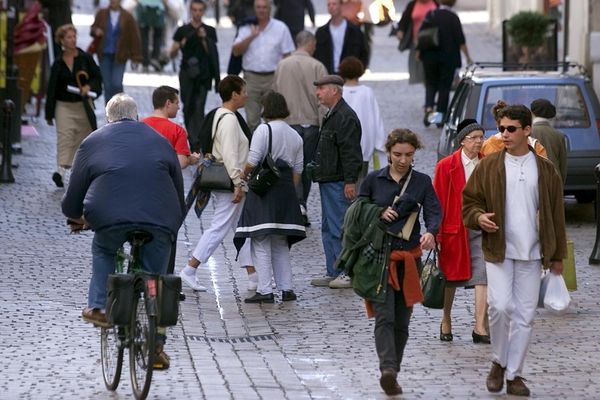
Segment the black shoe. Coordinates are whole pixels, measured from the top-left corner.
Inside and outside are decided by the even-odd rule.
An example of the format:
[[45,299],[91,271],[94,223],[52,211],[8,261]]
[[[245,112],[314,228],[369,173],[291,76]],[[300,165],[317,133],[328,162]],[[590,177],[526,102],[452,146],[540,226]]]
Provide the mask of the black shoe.
[[282,301],[294,301],[297,299],[297,295],[292,291],[291,290],[289,291],[282,291]]
[[274,303],[274,297],[273,293],[268,294],[264,295],[257,292],[251,297],[244,300],[245,303]]
[[305,227],[310,227],[311,225],[311,223],[308,218],[307,215],[302,215],[303,223]]
[[423,123],[425,127],[429,127],[430,125],[429,118],[430,112],[425,112],[424,118],[423,119]]
[[156,71],[157,72],[161,72],[163,69],[163,67],[160,62],[156,59],[152,59],[150,60],[150,64]]
[[380,381],[380,385],[381,387],[387,395],[392,396],[402,394],[402,389],[397,382],[397,372],[391,368],[387,368],[382,370]]
[[442,329],[442,325],[440,325],[440,340],[448,342],[453,341],[453,334],[451,333],[443,333]]
[[64,187],[64,185],[62,177],[59,172],[54,172],[52,176],[52,180],[53,180],[57,187]]
[[491,343],[490,336],[488,335],[481,335],[477,334],[473,329],[472,335],[473,343],[478,344],[478,343],[489,344]]

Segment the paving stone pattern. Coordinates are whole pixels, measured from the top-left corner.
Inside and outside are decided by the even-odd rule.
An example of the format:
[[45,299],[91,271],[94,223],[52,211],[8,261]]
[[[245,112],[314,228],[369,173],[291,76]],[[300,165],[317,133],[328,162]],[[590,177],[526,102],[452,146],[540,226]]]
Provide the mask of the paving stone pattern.
[[[149,398],[243,399],[385,399],[378,383],[378,365],[373,342],[373,321],[366,318],[363,303],[352,291],[310,287],[309,280],[325,272],[320,236],[320,204],[316,185],[307,204],[312,225],[305,240],[294,247],[291,252],[297,301],[282,303],[278,292],[273,305],[245,304],[247,278],[235,260],[235,253],[230,234],[198,275],[209,291],[197,294],[185,288],[186,300],[181,306],[180,324],[168,331],[167,351],[171,357],[171,370],[155,373]],[[33,123],[40,135],[23,141],[23,155],[16,156],[15,184],[0,184],[0,266],[1,270],[0,301],[1,328],[0,399],[110,399],[131,398],[127,357],[121,383],[115,394],[104,389],[100,360],[99,331],[80,321],[80,310],[85,306],[90,273],[92,232],[70,235],[60,210],[60,200],[64,190],[55,187],[50,178],[55,166],[55,131],[41,120]],[[600,268],[587,265],[595,234],[592,205],[578,205],[570,198],[566,205],[569,236],[575,243],[579,290],[572,293],[574,305],[566,315],[558,317],[539,309],[524,373],[535,398],[595,399],[600,389],[598,372],[600,315]],[[485,390],[485,380],[490,364],[490,346],[472,344],[473,310],[473,291],[458,290],[454,308],[453,324],[454,342],[440,343],[438,334],[441,311],[415,306],[400,381],[407,399],[472,398],[495,398]],[[420,120],[424,93],[421,86],[408,86],[406,81],[365,82],[374,88],[388,129],[407,126],[420,134],[427,148],[416,153],[416,168],[432,174],[439,129],[422,127]],[[387,29],[376,29],[373,72],[406,71],[407,54],[397,52],[395,41],[387,37]],[[209,225],[213,214],[210,204],[200,221],[192,211],[179,231],[177,268],[184,266],[204,228]],[[481,23],[464,26],[473,58],[499,59],[500,40]],[[151,113],[151,87],[126,87],[139,103],[140,116]],[[222,63],[226,63],[233,30],[219,29]],[[207,109],[219,104],[215,93],[209,95]],[[191,181],[191,171],[184,171],[187,188]]]

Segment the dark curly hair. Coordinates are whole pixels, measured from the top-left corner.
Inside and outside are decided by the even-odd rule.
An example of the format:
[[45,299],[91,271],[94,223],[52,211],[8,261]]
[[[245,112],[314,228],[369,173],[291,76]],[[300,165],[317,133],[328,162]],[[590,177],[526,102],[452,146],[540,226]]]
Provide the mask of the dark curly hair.
[[498,113],[499,119],[506,118],[513,120],[518,120],[522,127],[525,128],[532,125],[532,116],[531,112],[525,105],[519,104],[510,105],[501,109]]
[[496,104],[492,107],[491,111],[495,121],[498,123],[500,119],[499,114],[500,110],[501,110],[509,105],[503,100],[501,99],[496,102]]
[[345,80],[352,80],[360,78],[364,74],[365,70],[363,63],[356,57],[350,56],[345,58],[340,62],[338,74]]
[[385,146],[386,152],[390,153],[393,146],[399,143],[406,143],[414,147],[415,150],[424,148],[423,146],[416,133],[415,133],[408,129],[402,128],[397,128],[392,131],[388,136],[386,140]]

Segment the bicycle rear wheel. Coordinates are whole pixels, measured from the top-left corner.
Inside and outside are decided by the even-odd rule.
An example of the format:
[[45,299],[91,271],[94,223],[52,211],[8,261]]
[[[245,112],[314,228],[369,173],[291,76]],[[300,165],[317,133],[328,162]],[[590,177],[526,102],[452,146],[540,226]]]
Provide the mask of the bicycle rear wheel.
[[103,375],[104,381],[107,389],[112,391],[116,390],[120,381],[123,362],[124,347],[118,331],[123,329],[116,326],[109,328],[101,328],[101,355]]
[[145,399],[149,391],[151,383],[155,350],[156,320],[155,316],[148,315],[146,306],[144,289],[136,290],[133,305],[134,314],[132,318],[130,334],[131,338],[129,352],[131,381],[134,394],[137,399]]

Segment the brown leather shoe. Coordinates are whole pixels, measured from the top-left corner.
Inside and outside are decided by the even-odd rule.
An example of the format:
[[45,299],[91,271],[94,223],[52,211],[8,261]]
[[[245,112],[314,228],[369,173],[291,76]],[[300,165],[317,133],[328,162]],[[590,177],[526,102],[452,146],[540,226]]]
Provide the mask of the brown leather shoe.
[[520,396],[530,396],[530,391],[524,383],[525,379],[521,377],[517,376],[512,380],[506,380],[507,386],[507,394],[511,395]]
[[380,381],[380,385],[386,394],[391,396],[396,395],[402,394],[402,389],[396,380],[397,376],[397,372],[394,369],[388,368],[382,370]]
[[486,383],[487,388],[489,392],[498,392],[502,390],[504,382],[504,378],[505,368],[501,367],[499,363],[493,362],[492,366],[487,378]]
[[107,320],[105,313],[101,312],[101,310],[87,307],[82,310],[82,319],[87,322],[91,323],[98,327],[109,328],[112,326]]

